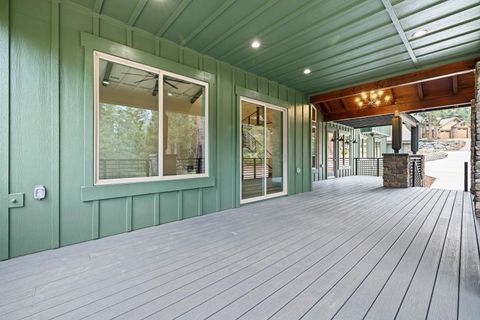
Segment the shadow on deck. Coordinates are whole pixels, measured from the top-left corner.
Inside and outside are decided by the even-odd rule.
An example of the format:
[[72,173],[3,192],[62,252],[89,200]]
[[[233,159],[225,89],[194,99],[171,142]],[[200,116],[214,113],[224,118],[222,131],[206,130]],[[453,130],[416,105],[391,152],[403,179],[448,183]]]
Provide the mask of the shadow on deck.
[[0,319],[20,319],[31,315],[33,319],[110,319],[115,317],[124,319],[309,319],[478,319],[480,312],[480,266],[478,242],[470,195],[459,191],[417,188],[403,189],[383,189],[379,178],[350,177],[315,183],[313,192],[261,202],[222,212],[23,257],[0,263]]

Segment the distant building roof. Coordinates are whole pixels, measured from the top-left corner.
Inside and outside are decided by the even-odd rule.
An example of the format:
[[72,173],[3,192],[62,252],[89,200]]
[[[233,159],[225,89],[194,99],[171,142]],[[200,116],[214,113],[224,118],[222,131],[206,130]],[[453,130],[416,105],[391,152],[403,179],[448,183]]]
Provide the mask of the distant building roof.
[[441,127],[451,122],[451,121],[455,121],[455,120],[459,121],[461,120],[457,117],[452,117],[448,118],[442,119],[439,121],[440,128]]
[[418,114],[412,114],[414,113],[410,114],[411,116],[415,118],[418,122],[423,122],[424,118],[423,116],[417,113]]

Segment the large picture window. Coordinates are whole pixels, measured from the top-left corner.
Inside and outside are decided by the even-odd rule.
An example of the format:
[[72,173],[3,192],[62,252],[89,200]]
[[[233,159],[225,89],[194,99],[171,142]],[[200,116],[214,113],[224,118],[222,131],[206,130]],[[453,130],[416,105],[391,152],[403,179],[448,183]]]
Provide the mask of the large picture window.
[[94,66],[95,82],[95,184],[131,182],[198,177],[208,175],[208,134],[207,130],[208,88],[206,83],[98,52],[95,52]]

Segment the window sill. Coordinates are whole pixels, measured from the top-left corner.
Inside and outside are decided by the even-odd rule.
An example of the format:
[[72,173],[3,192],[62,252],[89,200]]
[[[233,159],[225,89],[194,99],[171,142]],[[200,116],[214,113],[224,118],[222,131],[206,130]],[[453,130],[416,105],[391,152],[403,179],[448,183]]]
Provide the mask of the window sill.
[[215,186],[215,177],[203,177],[201,178],[193,178],[178,180],[158,181],[115,184],[110,184],[90,186],[85,186],[81,187],[81,200],[85,202],[97,200],[116,198],[130,196],[149,194],[200,188],[211,187]]

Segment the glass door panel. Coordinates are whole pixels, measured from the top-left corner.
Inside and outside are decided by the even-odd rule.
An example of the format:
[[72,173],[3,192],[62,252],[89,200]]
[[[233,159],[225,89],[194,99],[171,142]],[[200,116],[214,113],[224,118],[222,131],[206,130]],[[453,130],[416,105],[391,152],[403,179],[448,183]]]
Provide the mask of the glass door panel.
[[241,152],[241,200],[265,196],[265,178],[266,174],[265,157],[265,107],[257,104],[245,101],[241,101]]
[[283,112],[275,109],[267,108],[266,111],[266,168],[267,172],[266,177],[266,193],[271,194],[283,192],[284,188],[284,181],[283,177],[284,173],[284,161],[283,157],[284,153],[283,138],[284,135],[283,128],[284,121],[283,116]]

